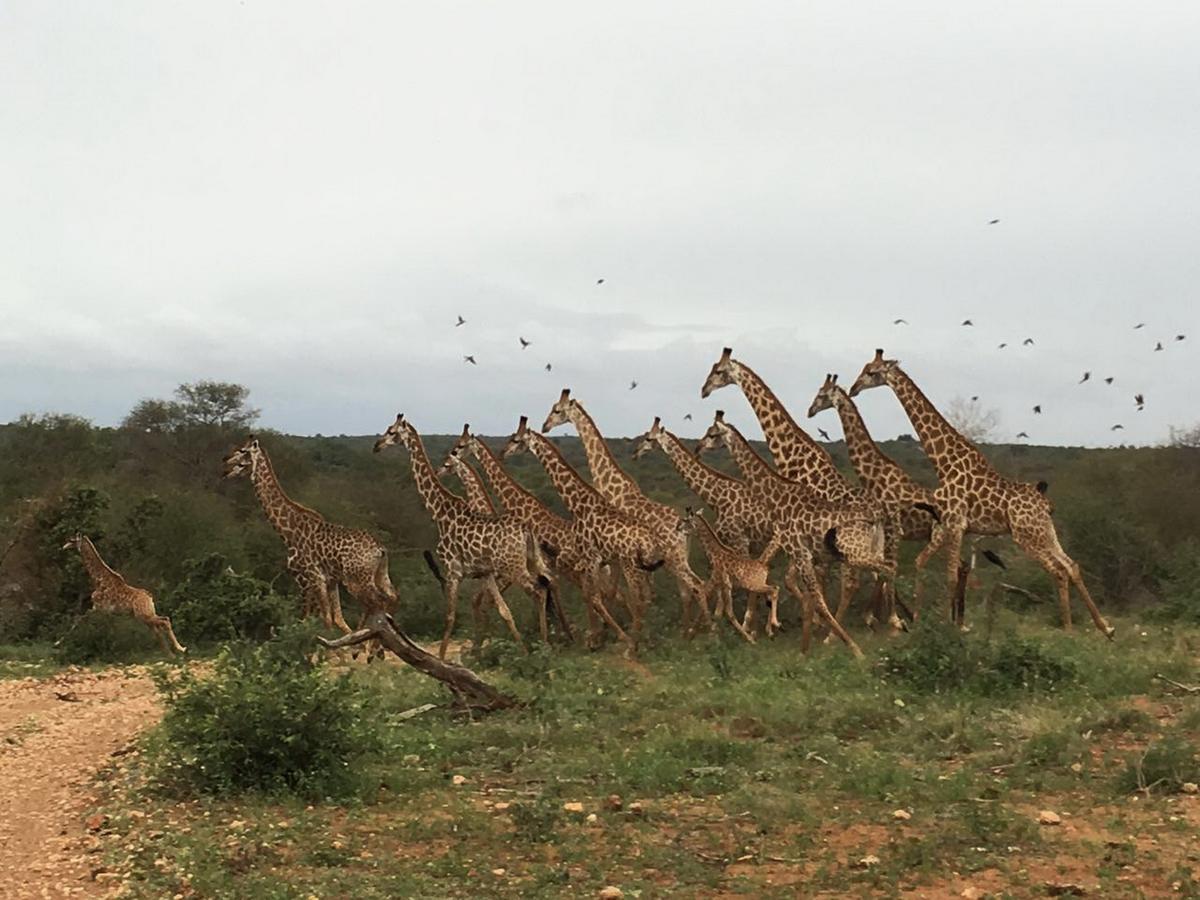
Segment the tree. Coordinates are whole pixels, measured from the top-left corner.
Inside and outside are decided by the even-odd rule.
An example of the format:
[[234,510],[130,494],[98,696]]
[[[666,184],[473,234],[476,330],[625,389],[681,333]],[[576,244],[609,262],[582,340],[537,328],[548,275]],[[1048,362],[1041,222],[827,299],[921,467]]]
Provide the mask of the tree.
[[1195,448],[1200,448],[1200,423],[1188,428],[1171,426],[1170,431],[1169,444],[1174,447]]
[[1000,414],[996,408],[983,409],[977,401],[972,401],[957,395],[946,407],[945,417],[960,433],[974,443],[984,443],[991,442],[1000,423]]
[[145,399],[136,404],[122,423],[126,429],[145,432],[169,432],[200,427],[204,427],[242,431],[248,430],[260,415],[260,410],[248,406],[249,389],[239,384],[204,380],[180,385],[175,390],[175,400]]

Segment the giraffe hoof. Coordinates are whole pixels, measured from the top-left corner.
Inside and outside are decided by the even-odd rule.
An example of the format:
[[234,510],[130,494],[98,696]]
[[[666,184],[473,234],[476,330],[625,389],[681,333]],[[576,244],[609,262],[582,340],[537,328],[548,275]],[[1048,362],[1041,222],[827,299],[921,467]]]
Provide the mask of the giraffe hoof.
[[1114,639],[1116,628],[1106,623],[1104,627],[1103,632],[1105,636],[1109,641],[1113,641]]

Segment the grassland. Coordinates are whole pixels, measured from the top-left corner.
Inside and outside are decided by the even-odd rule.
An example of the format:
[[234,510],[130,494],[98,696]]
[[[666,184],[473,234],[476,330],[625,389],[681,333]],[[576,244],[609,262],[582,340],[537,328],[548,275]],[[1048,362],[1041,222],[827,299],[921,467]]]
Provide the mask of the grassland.
[[[165,797],[152,787],[140,756],[108,768],[98,808],[110,816],[107,860],[136,897],[419,897],[594,896],[605,885],[619,886],[626,896],[958,896],[969,888],[999,896],[1040,896],[1075,885],[1099,896],[1200,896],[1200,799],[1184,786],[1200,779],[1200,699],[1157,678],[1196,684],[1200,628],[1118,620],[1119,638],[1112,645],[1093,633],[1062,634],[1039,619],[1002,610],[983,615],[968,638],[931,626],[909,637],[864,636],[864,663],[830,645],[802,658],[793,634],[753,647],[723,636],[663,640],[634,662],[609,651],[537,651],[526,657],[498,641],[470,662],[483,676],[526,701],[523,708],[471,720],[441,708],[404,720],[401,711],[447,699],[435,682],[397,665],[350,666],[353,678],[369,690],[387,747],[360,771],[362,786],[355,803]],[[1041,811],[1055,812],[1060,824],[1038,824]]]

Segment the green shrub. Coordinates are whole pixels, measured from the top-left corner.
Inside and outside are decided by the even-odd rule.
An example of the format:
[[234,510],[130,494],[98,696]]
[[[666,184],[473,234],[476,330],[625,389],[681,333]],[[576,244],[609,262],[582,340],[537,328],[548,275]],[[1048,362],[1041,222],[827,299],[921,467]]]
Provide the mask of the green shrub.
[[1166,571],[1162,586],[1162,603],[1153,610],[1153,618],[1160,620],[1200,623],[1200,542],[1189,540],[1177,547],[1166,564]]
[[1123,794],[1139,791],[1179,792],[1185,782],[1200,782],[1200,756],[1195,745],[1182,736],[1171,734],[1158,741],[1153,742],[1141,753],[1129,755],[1126,759],[1126,767],[1117,777],[1116,786]]
[[255,790],[271,793],[294,793],[309,797],[346,795],[361,783],[354,766],[381,745],[380,731],[369,713],[366,695],[351,683],[348,675],[334,676],[326,672],[313,652],[315,629],[303,623],[285,628],[278,637],[262,645],[236,644],[221,650],[210,676],[200,679],[189,671],[155,673],[166,710],[154,744],[158,782],[170,788],[191,788],[205,793],[226,794]]
[[187,561],[183,580],[161,599],[160,612],[171,617],[174,628],[182,643],[199,645],[245,639],[262,641],[295,615],[288,600],[274,593],[270,584],[248,575],[232,572],[222,554],[211,554],[201,559]]
[[127,614],[92,609],[76,619],[63,636],[55,651],[56,661],[67,664],[110,663],[130,662],[143,659],[161,648],[152,631],[143,623]]
[[1038,642],[1013,636],[1007,636],[990,648],[992,652],[985,658],[980,680],[985,693],[992,695],[1018,689],[1033,690],[1051,690],[1060,685],[1074,680],[1078,673],[1075,664],[1070,660],[1048,654]]
[[926,618],[916,624],[907,643],[888,652],[883,659],[883,665],[888,672],[917,690],[931,693],[960,687],[972,673],[973,663],[965,636],[954,626],[945,622],[931,622]]

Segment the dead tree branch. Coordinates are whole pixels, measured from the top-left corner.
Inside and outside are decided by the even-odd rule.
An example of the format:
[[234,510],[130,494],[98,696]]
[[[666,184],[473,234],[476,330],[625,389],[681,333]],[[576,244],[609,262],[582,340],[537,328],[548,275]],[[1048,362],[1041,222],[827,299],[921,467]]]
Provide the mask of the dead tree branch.
[[521,705],[516,699],[499,691],[479,678],[475,673],[465,667],[444,661],[426,651],[410,639],[396,624],[393,618],[384,611],[376,611],[366,618],[363,628],[333,640],[318,637],[318,641],[330,650],[359,644],[374,638],[403,661],[422,672],[444,683],[455,696],[459,703],[473,710],[490,711],[515,707]]

